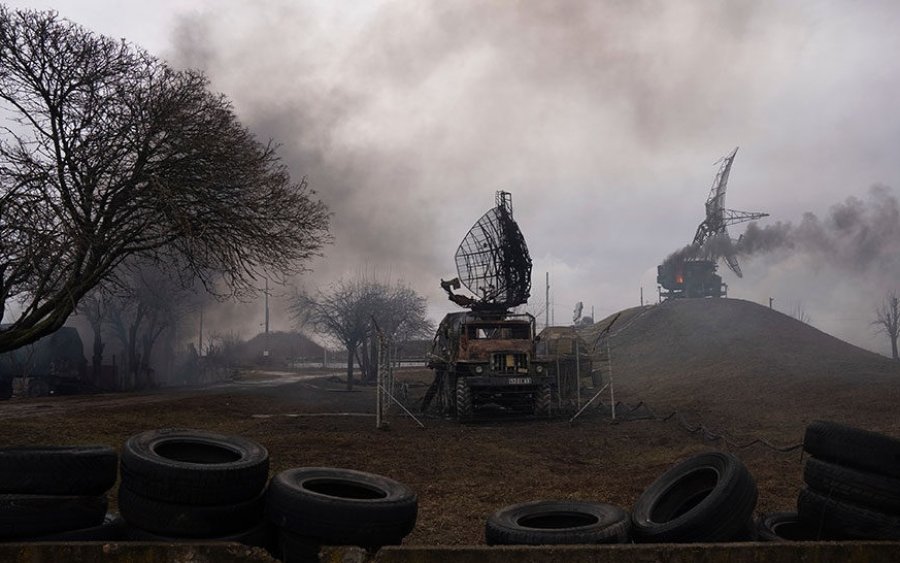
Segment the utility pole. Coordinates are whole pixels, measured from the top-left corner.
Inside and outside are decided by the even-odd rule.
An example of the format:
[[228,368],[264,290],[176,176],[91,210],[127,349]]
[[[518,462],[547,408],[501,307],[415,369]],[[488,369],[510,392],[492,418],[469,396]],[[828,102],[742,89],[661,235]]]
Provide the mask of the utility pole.
[[546,272],[546,282],[545,305],[545,329],[550,326],[550,322],[549,309],[550,305],[549,294],[550,296],[549,272]]
[[202,351],[203,349],[203,308],[202,304],[200,308],[199,330],[198,353],[201,358],[203,355]]
[[268,302],[269,294],[268,280],[269,279],[265,278],[265,324],[264,328],[265,332],[265,337],[263,357],[268,359],[269,353],[269,300]]

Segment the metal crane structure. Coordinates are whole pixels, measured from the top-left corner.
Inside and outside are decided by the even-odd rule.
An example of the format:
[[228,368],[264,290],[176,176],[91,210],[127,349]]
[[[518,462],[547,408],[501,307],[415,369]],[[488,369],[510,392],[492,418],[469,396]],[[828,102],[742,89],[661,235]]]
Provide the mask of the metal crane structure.
[[[717,267],[716,261],[720,256],[729,268],[740,278],[743,275],[726,227],[766,217],[769,213],[740,211],[724,208],[727,185],[734,159],[738,150],[737,146],[729,155],[720,160],[720,166],[715,178],[705,205],[706,216],[697,229],[692,243],[686,250],[671,257],[658,267],[657,281],[660,286],[660,298],[703,297],[721,297],[727,295],[727,287],[716,273]],[[726,239],[726,244],[716,245],[711,249],[706,248],[708,242],[719,238]]]

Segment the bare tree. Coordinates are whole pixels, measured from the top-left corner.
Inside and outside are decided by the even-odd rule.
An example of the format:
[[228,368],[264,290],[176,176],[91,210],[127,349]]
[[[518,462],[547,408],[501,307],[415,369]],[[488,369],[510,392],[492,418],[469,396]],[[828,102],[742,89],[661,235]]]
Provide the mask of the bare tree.
[[178,271],[175,266],[163,267],[158,264],[132,260],[126,265],[120,266],[116,276],[116,284],[108,283],[89,294],[87,300],[91,301],[101,299],[105,306],[105,315],[101,322],[120,344],[125,360],[125,368],[132,386],[139,388],[156,386],[159,382],[154,379],[155,370],[151,364],[155,344],[165,332],[174,330],[188,312],[196,309],[207,296],[190,287],[178,282]]
[[0,113],[7,125],[0,129],[0,312],[15,318],[0,333],[0,352],[31,342],[59,328],[89,290],[114,275],[117,266],[133,255],[165,264],[174,260],[186,264],[186,273],[226,296],[257,292],[259,277],[281,279],[300,270],[328,241],[328,211],[304,182],[293,183],[271,144],[262,144],[239,123],[227,98],[210,92],[206,76],[195,70],[177,71],[129,44],[94,34],[49,12],[12,11],[0,4]]
[[374,333],[372,323],[373,318],[385,333],[390,337],[419,335],[424,331],[430,331],[432,326],[426,318],[426,301],[413,290],[400,284],[392,285],[359,278],[351,280],[339,280],[326,291],[320,291],[314,295],[300,293],[293,299],[292,312],[299,325],[309,324],[317,331],[338,340],[347,351],[347,389],[352,391],[354,360],[358,354],[363,369],[370,364],[371,341]]
[[898,337],[900,337],[900,298],[897,293],[892,291],[884,299],[881,305],[875,309],[876,319],[871,323],[875,328],[877,332],[886,334],[891,342],[892,352],[892,356],[894,360],[900,360],[900,355],[898,355]]

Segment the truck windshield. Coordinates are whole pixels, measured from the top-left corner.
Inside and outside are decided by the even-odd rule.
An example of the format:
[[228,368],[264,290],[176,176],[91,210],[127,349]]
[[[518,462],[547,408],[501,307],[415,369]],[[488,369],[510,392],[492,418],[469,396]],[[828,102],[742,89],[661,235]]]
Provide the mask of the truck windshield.
[[470,325],[467,329],[467,336],[471,339],[500,339],[504,340],[515,339],[530,339],[530,329],[529,325],[524,325],[486,326]]

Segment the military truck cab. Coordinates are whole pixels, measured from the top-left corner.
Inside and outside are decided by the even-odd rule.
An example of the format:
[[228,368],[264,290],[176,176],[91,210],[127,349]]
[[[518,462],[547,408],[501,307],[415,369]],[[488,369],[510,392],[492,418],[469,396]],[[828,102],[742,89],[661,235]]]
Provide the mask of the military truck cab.
[[477,410],[490,409],[549,417],[551,407],[553,378],[549,376],[546,364],[536,360],[536,334],[534,317],[528,314],[489,313],[472,311],[448,314],[439,326],[433,345],[428,366],[437,372],[428,400],[437,395],[445,413],[463,419],[472,417]]

